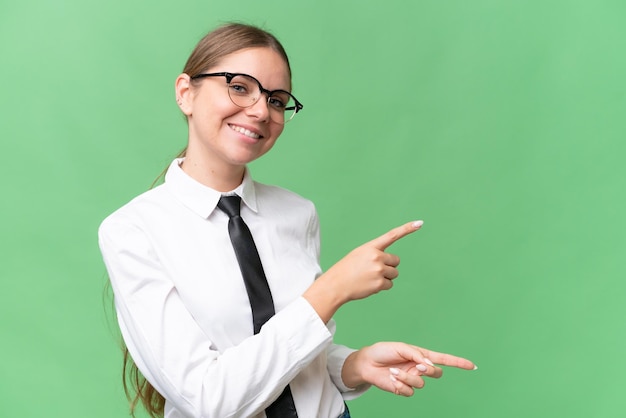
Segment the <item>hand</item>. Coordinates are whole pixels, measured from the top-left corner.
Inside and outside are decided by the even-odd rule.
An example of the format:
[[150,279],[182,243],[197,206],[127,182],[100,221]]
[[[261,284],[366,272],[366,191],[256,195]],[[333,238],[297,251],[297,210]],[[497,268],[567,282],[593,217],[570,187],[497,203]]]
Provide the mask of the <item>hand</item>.
[[347,301],[365,298],[382,290],[389,290],[393,285],[392,280],[398,277],[399,273],[397,268],[401,260],[397,255],[386,253],[386,249],[395,242],[409,234],[418,230],[422,225],[423,221],[415,221],[395,228],[375,239],[358,247],[329,269],[327,273],[334,276],[336,281],[336,286],[341,286],[341,291]]
[[473,370],[477,367],[469,360],[448,354],[432,351],[424,348],[397,342],[381,342],[362,349],[352,354],[347,358],[342,371],[342,377],[345,384],[349,387],[355,387],[364,383],[372,384],[383,390],[405,396],[413,396],[414,388],[421,389],[424,385],[424,376],[438,378],[442,376],[443,370],[435,364],[455,367],[468,370]]
[[329,269],[322,277],[331,277],[333,286],[343,298],[344,302],[367,297],[382,290],[389,290],[392,286],[392,280],[398,277],[399,273],[397,268],[401,259],[396,255],[384,252],[392,244],[405,236],[418,230],[423,225],[422,220],[408,223],[393,229],[375,239],[356,248]]
[[319,277],[303,295],[309,302],[324,321],[328,321],[339,307],[348,301],[365,298],[382,290],[386,290],[392,288],[392,282],[399,274],[397,268],[400,262],[399,256],[384,252],[388,247],[401,238],[420,229],[423,223],[422,221],[414,221],[395,228],[375,239],[355,249],[334,265],[325,273]]

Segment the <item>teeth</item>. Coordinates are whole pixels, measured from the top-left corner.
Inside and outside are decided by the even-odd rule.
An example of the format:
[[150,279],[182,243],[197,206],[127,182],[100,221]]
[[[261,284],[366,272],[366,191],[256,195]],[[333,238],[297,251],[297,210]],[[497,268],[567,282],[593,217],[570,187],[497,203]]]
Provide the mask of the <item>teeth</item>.
[[234,125],[230,125],[232,129],[244,135],[254,139],[259,139],[260,137],[261,136],[245,128]]

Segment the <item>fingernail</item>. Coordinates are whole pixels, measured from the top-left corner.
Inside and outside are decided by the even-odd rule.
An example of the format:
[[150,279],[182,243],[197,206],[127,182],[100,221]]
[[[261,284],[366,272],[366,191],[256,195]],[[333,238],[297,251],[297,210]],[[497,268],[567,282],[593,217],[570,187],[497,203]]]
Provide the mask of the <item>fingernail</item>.
[[424,359],[423,361],[427,364],[431,366],[435,366],[434,365],[429,359],[425,358]]
[[394,376],[398,376],[400,372],[400,370],[396,368],[389,368],[390,373]]
[[414,228],[418,228],[422,226],[424,222],[421,220],[417,220],[419,221],[414,221],[412,225]]
[[415,368],[421,372],[425,372],[427,371],[427,367],[425,365],[421,364],[417,364]]
[[473,370],[477,370],[478,368],[477,364],[476,366],[475,364]]
[[397,380],[395,376],[391,375],[389,376],[391,380],[391,381],[396,382],[397,382]]

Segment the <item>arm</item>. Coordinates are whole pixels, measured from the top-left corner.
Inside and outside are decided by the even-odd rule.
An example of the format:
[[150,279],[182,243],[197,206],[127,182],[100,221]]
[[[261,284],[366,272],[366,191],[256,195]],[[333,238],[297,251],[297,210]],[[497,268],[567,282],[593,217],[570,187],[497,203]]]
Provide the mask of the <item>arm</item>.
[[[356,350],[339,344],[333,344],[326,350],[327,366],[328,372],[332,381],[342,395],[345,400],[349,400],[356,399],[368,390],[371,385],[365,382],[356,386],[347,386],[342,376],[342,372],[346,361]],[[329,327],[334,334],[334,321],[329,321]]]
[[[318,279],[303,295],[310,303],[324,321],[328,321],[339,307],[351,300],[364,298],[382,290],[389,290],[392,286],[392,282],[399,274],[397,268],[401,259],[384,251],[399,239],[419,229],[422,224],[421,220],[400,226],[354,250],[336,264]],[[411,397],[414,388],[420,388],[424,386],[423,376],[439,378],[443,371],[433,363],[467,369],[475,369],[474,365],[471,361],[450,355],[436,352],[402,343],[378,343],[351,353],[344,357],[341,369],[341,379],[333,379],[338,387],[358,388],[374,385],[384,390]],[[329,370],[332,376],[331,358],[329,354]]]
[[331,343],[331,334],[305,299],[299,298],[273,317],[257,335],[247,338],[239,344],[220,353],[215,349],[210,337],[206,335],[186,308],[145,233],[130,220],[118,217],[104,222],[100,230],[100,245],[113,287],[119,323],[130,353],[144,375],[166,399],[187,416],[253,416],[263,410],[281,392],[283,387]]

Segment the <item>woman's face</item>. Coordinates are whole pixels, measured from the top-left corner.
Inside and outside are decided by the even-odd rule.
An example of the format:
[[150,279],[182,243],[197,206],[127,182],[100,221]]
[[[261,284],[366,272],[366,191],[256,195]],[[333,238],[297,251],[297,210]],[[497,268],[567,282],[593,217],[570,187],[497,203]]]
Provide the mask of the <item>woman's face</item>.
[[[177,81],[177,93],[182,99],[181,109],[187,115],[189,128],[189,152],[198,152],[202,154],[202,159],[214,169],[239,168],[263,155],[271,149],[282,132],[284,125],[271,121],[265,94],[252,107],[242,108],[235,105],[229,98],[226,78],[222,76],[204,78],[197,86],[186,89],[178,89],[182,74]],[[243,49],[228,55],[221,59],[218,65],[206,70],[205,73],[227,72],[248,74],[256,78],[268,90],[282,89],[290,91],[291,82],[288,68],[282,57],[271,48],[262,47]]]

